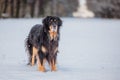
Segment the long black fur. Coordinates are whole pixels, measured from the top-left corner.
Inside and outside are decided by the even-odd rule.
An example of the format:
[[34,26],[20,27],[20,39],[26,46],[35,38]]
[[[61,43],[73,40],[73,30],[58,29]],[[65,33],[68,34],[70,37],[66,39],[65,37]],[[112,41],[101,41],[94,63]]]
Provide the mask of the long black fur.
[[[25,45],[26,43],[26,48],[29,54],[29,61],[28,65],[29,64],[31,63],[32,55],[32,47],[34,47],[38,49],[38,53],[41,64],[43,64],[43,59],[46,58],[49,63],[52,61],[53,58],[56,63],[57,53],[58,52],[54,53],[53,54],[54,49],[59,46],[60,31],[60,27],[62,24],[62,22],[60,18],[55,16],[47,16],[47,17],[43,19],[42,23],[44,24],[42,25],[36,24],[38,25],[33,26],[29,33],[28,37],[27,37],[26,41]],[[50,40],[49,32],[47,31],[49,31],[50,21],[51,19],[55,19],[58,20],[54,23],[58,25],[58,30],[57,35],[58,35],[56,40]],[[48,51],[47,52],[46,54],[41,51],[41,47],[42,45],[46,47]],[[36,63],[36,60],[35,61]]]

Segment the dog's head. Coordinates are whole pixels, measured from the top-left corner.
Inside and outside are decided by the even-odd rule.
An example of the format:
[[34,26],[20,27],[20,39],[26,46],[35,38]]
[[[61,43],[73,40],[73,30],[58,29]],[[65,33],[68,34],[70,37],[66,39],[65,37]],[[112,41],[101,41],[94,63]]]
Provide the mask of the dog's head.
[[59,33],[59,30],[62,25],[62,21],[59,17],[53,16],[47,16],[47,17],[43,19],[43,24],[46,30],[46,32],[47,30],[51,38],[52,39],[56,38],[58,33]]

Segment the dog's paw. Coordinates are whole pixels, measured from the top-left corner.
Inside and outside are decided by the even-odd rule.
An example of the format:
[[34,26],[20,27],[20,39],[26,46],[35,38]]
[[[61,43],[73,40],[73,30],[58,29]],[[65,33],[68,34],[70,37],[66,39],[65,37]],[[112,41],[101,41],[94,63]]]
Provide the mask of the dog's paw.
[[52,66],[51,71],[57,71],[57,70],[56,66]]
[[38,70],[42,72],[46,72],[46,71],[45,67],[41,66],[42,67],[38,67]]

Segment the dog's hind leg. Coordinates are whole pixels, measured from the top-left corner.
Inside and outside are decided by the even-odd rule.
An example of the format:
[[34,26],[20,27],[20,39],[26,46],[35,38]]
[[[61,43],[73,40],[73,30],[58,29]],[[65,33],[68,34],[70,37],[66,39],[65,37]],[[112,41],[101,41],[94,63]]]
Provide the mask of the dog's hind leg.
[[[29,62],[28,62],[28,65],[32,65],[33,66],[36,63],[37,60],[36,59],[35,55],[36,53],[34,55],[35,49],[34,49],[34,51],[33,51],[33,48],[32,45],[29,47]],[[34,58],[34,59],[33,58]],[[33,60],[34,60],[34,61]]]
[[31,62],[31,66],[33,66],[34,65],[36,61],[36,57],[38,52],[38,49],[34,47],[32,47],[32,53]]

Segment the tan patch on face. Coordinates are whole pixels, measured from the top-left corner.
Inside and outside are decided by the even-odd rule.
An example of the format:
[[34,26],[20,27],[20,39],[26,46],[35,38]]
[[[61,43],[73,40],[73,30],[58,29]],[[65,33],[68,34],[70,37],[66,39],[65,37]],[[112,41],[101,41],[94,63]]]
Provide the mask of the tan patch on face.
[[52,26],[50,26],[50,28],[49,32],[51,40],[56,38],[57,36],[57,31],[55,32],[56,31],[52,31]]
[[42,45],[41,49],[43,53],[46,53],[47,51],[47,49],[43,46]]
[[33,47],[32,49],[33,51],[32,56],[32,60],[31,65],[33,66],[35,62],[35,57],[37,56],[38,50],[37,48]]

